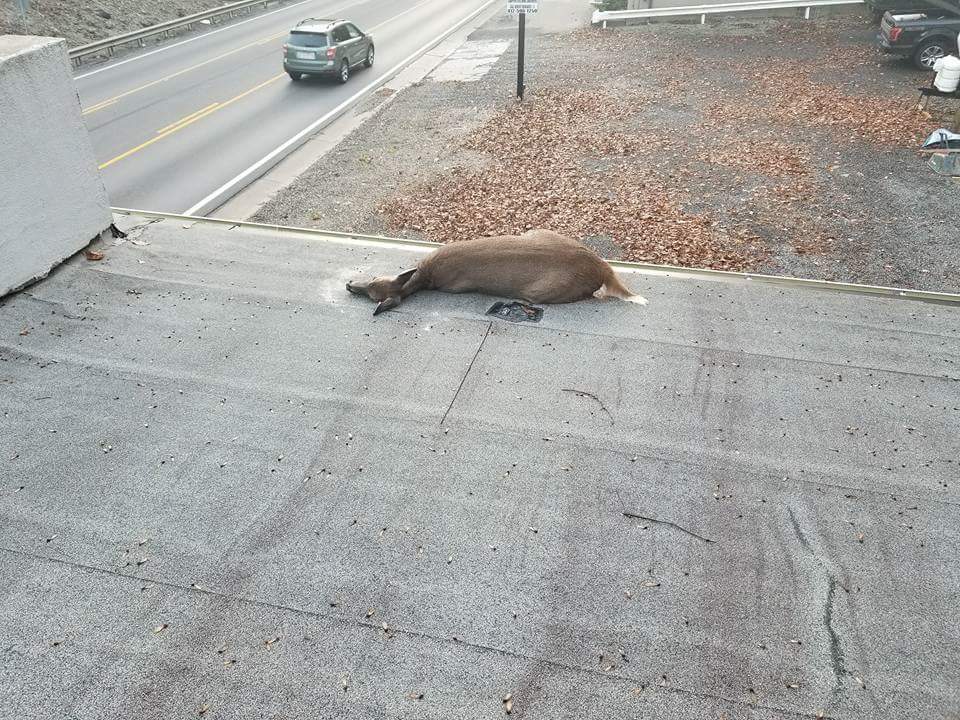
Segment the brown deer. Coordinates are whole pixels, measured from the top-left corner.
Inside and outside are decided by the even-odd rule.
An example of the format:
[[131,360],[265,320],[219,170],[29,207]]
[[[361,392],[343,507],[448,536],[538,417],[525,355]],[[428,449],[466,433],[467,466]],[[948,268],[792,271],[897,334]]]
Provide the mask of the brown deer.
[[633,303],[646,304],[646,299],[633,293],[620,282],[610,265],[585,246],[570,238],[545,230],[533,230],[519,236],[490,237],[448,244],[431,253],[419,262],[417,266],[394,277],[378,277],[366,282],[348,282],[346,288],[350,293],[367,296],[378,303],[374,315],[398,306],[404,298],[421,290],[434,290],[452,293],[474,292],[515,299],[537,304],[569,303],[592,297],[616,297]]

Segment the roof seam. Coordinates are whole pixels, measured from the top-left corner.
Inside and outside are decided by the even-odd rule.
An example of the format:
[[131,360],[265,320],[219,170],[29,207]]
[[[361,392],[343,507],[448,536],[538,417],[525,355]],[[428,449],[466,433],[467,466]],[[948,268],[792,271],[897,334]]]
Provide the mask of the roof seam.
[[[33,552],[0,546],[0,551],[13,555],[65,566],[93,574],[101,574],[123,579],[149,583],[188,594],[207,596],[246,605],[282,611],[359,628],[382,631],[380,625],[354,618],[349,618],[286,605],[248,598],[139,575],[129,575],[113,570],[62,558],[54,558]],[[424,631],[390,627],[390,632],[407,637],[425,639],[444,644],[484,651],[525,661],[538,662],[565,670],[593,675],[601,678],[645,685],[646,681],[622,673],[604,672],[595,669],[530,655],[488,645],[435,635]],[[651,689],[706,699],[720,700],[742,707],[775,711],[799,718],[808,718],[811,714],[758,703],[751,703],[714,694],[669,685],[665,686],[650,686]]]
[[720,347],[705,347],[691,343],[682,343],[663,340],[598,333],[580,329],[566,329],[542,325],[526,325],[518,329],[534,331],[562,333],[605,338],[618,341],[635,342],[678,348],[692,349],[703,352],[709,352],[773,360],[782,360],[807,365],[813,364],[841,368],[849,371],[859,370],[935,380],[960,381],[960,377],[948,375],[936,375],[863,365],[843,364],[832,360],[803,358],[734,349],[727,349]]
[[[42,354],[30,349],[0,343],[0,353],[7,353],[13,358],[49,360],[62,364],[72,363],[84,370],[118,370],[122,373],[137,374],[144,378],[154,378],[158,380],[177,380],[195,384],[199,382],[199,378],[163,374],[145,366],[134,366],[112,367],[96,364],[93,359],[61,353],[57,354]],[[825,481],[810,480],[803,478],[790,478],[796,482],[813,487],[827,487],[875,495],[889,495],[893,493],[915,501],[953,507],[960,507],[960,502],[927,497],[917,497],[915,489],[899,484],[875,490]],[[634,449],[629,453],[596,443],[593,438],[585,436],[575,438],[593,447],[613,454],[635,456],[650,460],[679,464],[699,470],[703,467],[685,458],[673,458]],[[496,432],[523,440],[537,440],[543,433],[527,433],[505,428],[497,428]],[[772,480],[783,477],[782,473],[749,468],[742,470]],[[248,387],[218,383],[218,387],[227,388],[241,393],[256,392]],[[358,407],[342,396],[333,400],[347,407]],[[470,427],[486,432],[491,432],[490,428],[484,428],[482,419]],[[135,378],[125,378],[121,375],[113,376],[128,382],[137,382]],[[320,395],[309,397],[310,401],[326,401]],[[292,391],[279,389],[278,394],[297,395]],[[441,424],[448,422],[449,409],[442,417]],[[561,440],[556,440],[556,445],[568,445]],[[206,382],[212,382],[210,378],[201,378]],[[434,417],[440,413],[433,413]]]
[[492,321],[487,321],[487,326],[484,334],[463,376],[451,401],[441,419],[439,425],[442,426],[453,407],[465,383],[467,378],[471,371],[478,356],[481,351],[486,340],[489,335],[492,328]]
[[[731,465],[731,469],[754,475],[764,480],[775,481],[784,479],[815,488],[826,487],[838,490],[843,490],[878,496],[889,496],[895,494],[901,499],[919,503],[938,505],[954,508],[960,507],[960,501],[949,500],[916,495],[917,489],[899,484],[893,484],[882,489],[867,489],[860,487],[796,477],[762,468],[743,468]],[[576,436],[567,434],[570,438],[585,444],[590,448],[629,458],[635,457],[653,461],[676,464],[702,471],[707,468],[683,457],[669,457],[635,450],[625,451],[594,443],[590,436]],[[542,433],[525,433],[498,427],[496,433],[523,440],[542,441]],[[461,418],[470,421],[470,425],[454,426],[460,429],[491,433],[490,427],[484,425],[483,420],[478,418]],[[567,442],[553,437],[551,443],[558,446],[568,446]],[[731,458],[720,459],[729,463]],[[579,446],[574,442],[573,447]]]
[[[712,347],[711,352],[774,360],[781,360],[805,364],[817,364],[851,370],[863,370],[873,372],[882,372],[900,376],[953,381],[960,381],[960,377],[947,374],[940,375],[863,365],[845,364],[833,360],[806,358],[747,351],[739,349]],[[523,330],[554,332],[560,332],[585,336],[606,338],[621,341],[631,341],[669,347],[694,349],[700,351],[707,349],[699,345],[647,338],[591,332],[583,329],[569,329],[542,324],[540,325],[523,325]],[[226,286],[205,284],[173,279],[161,279],[133,274],[100,267],[90,271],[114,277],[187,287],[197,288],[203,291],[228,290]],[[470,322],[493,322],[484,320],[482,316],[474,316],[450,314],[445,319],[458,320]],[[416,315],[408,308],[402,307],[391,312],[397,315]],[[271,297],[241,289],[233,294],[237,296],[245,294],[260,297]],[[927,337],[941,337],[952,341],[951,337],[928,334]],[[35,296],[30,296],[41,302],[52,302]],[[348,307],[349,297],[345,297],[343,307]],[[301,304],[312,304],[304,299]]]

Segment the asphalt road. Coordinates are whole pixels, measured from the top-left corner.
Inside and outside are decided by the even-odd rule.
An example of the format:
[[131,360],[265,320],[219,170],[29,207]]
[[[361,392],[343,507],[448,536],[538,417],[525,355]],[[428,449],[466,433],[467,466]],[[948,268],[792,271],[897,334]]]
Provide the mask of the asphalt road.
[[[183,213],[280,146],[487,4],[487,0],[305,0],[131,56],[100,68],[82,70],[76,75],[84,116],[113,206]],[[348,18],[375,38],[378,59],[372,69],[357,68],[346,86],[322,78],[293,83],[282,69],[281,47],[288,29],[304,17]]]

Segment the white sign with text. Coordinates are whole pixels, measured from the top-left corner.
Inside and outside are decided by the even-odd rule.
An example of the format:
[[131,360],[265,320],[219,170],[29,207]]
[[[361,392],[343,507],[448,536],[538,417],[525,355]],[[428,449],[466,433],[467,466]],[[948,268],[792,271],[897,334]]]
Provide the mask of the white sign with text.
[[508,0],[507,10],[508,14],[532,14],[538,11],[539,0]]

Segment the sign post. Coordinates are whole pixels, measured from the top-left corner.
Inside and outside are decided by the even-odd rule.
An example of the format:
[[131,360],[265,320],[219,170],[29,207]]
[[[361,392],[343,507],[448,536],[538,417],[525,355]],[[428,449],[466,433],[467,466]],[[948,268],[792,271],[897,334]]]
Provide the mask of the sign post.
[[538,9],[539,0],[508,0],[507,13],[519,15],[518,55],[517,76],[517,96],[519,100],[523,99],[525,87],[525,70],[524,66],[525,58],[525,18],[528,13],[536,13]]

